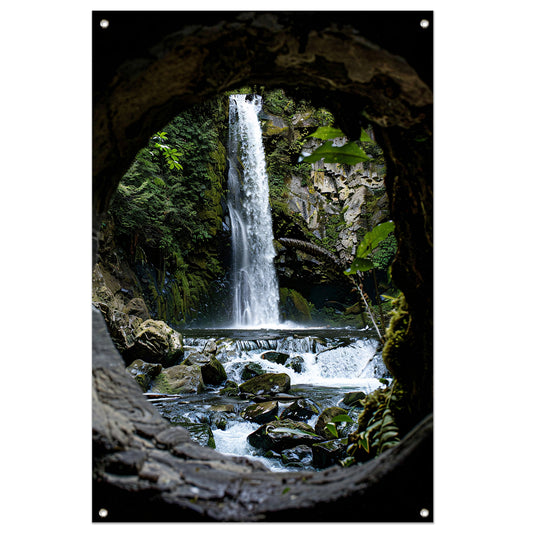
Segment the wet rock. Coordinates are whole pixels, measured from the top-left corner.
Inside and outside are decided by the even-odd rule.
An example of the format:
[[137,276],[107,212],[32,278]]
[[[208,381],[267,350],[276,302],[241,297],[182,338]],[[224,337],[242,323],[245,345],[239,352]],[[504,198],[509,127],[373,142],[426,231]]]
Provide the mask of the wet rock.
[[345,393],[342,402],[345,405],[349,407],[354,406],[362,406],[361,402],[366,396],[365,392],[359,391],[353,391],[351,392]]
[[297,421],[301,421],[306,420],[310,418],[315,415],[319,415],[319,410],[317,406],[312,402],[308,400],[304,399],[298,399],[291,404],[286,408],[285,408],[280,416],[280,419],[289,419]]
[[123,353],[134,346],[135,342],[134,332],[142,323],[142,319],[117,310],[113,310],[109,308],[107,311],[106,315],[108,327],[112,338],[120,352]]
[[256,423],[263,424],[275,420],[278,413],[278,401],[269,401],[250,405],[244,409],[241,415],[245,420],[249,420]]
[[196,393],[201,392],[205,389],[200,367],[196,366],[177,365],[163,370],[154,380],[152,386],[152,392],[169,394],[190,393]]
[[131,365],[129,365],[126,369],[134,378],[141,387],[144,393],[148,390],[151,380],[157,376],[162,370],[162,365],[158,364],[148,363],[137,358]]
[[128,302],[124,309],[124,312],[130,315],[136,316],[140,318],[144,321],[150,319],[150,314],[148,310],[147,306],[145,302],[142,298],[134,298]]
[[301,468],[307,466],[311,466],[313,461],[313,451],[311,447],[307,445],[301,445],[285,450],[281,454],[281,460],[285,465],[290,466]]
[[239,385],[235,382],[231,380],[227,381],[224,388],[220,390],[220,394],[222,394],[226,396],[234,398],[238,398],[240,394]]
[[208,341],[204,347],[203,352],[207,354],[210,354],[215,355],[217,352],[217,345],[215,341],[211,339],[211,340]]
[[302,356],[294,356],[296,357],[291,357],[285,364],[286,367],[291,369],[298,373],[302,373],[304,365],[304,360]]
[[281,392],[288,392],[290,389],[290,377],[284,373],[265,373],[265,374],[251,378],[239,386],[239,390],[241,393],[254,395],[269,394]]
[[326,468],[337,463],[346,456],[346,451],[348,444],[348,438],[330,440],[312,445],[312,461],[314,467],[321,468]]
[[319,435],[326,438],[331,438],[331,434],[326,431],[327,424],[331,422],[333,418],[339,415],[344,414],[348,414],[346,410],[337,406],[333,406],[325,409],[320,415],[315,426],[314,431]]
[[260,358],[279,364],[284,365],[287,360],[289,357],[289,355],[284,353],[273,351],[269,351],[262,354]]
[[303,422],[288,420],[275,420],[261,426],[247,437],[249,444],[257,448],[265,450],[272,450],[279,453],[283,450],[295,447],[301,445],[311,445],[324,440],[320,436],[314,435],[312,427]]
[[245,365],[242,371],[242,379],[246,381],[252,378],[266,373],[266,370],[263,369],[259,363],[252,362]]
[[196,365],[200,367],[204,384],[220,385],[227,380],[226,372],[223,366],[212,353],[204,353],[192,352],[181,364],[187,366]]
[[154,363],[160,363],[165,367],[176,365],[180,360],[183,355],[183,339],[182,335],[171,328],[164,322],[150,319],[144,321],[135,329],[133,341],[134,345],[122,354],[128,363],[136,359],[141,359],[147,362]]

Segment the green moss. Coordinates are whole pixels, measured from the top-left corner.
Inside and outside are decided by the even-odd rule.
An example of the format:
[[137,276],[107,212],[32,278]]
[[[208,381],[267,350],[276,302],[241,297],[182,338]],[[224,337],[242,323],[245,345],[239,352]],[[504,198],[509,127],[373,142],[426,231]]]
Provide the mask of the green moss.
[[400,297],[393,302],[393,309],[391,313],[391,318],[389,326],[386,332],[386,339],[382,356],[385,364],[394,377],[402,378],[402,361],[408,357],[408,343],[406,342],[409,332],[409,328],[411,321],[406,300],[402,293]]

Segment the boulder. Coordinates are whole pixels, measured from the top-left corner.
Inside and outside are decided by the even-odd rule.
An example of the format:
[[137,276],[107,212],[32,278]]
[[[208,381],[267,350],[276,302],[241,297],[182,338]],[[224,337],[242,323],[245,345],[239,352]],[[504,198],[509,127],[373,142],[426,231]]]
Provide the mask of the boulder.
[[165,369],[153,380],[151,392],[169,394],[192,393],[202,392],[204,389],[204,384],[202,379],[202,375],[200,367],[196,366],[177,365]]
[[362,406],[361,401],[366,398],[366,394],[361,391],[354,391],[345,393],[343,398],[342,403],[349,407],[354,406]]
[[260,358],[279,364],[284,365],[287,360],[289,357],[289,355],[284,353],[273,351],[269,351],[262,354]]
[[204,347],[203,352],[207,354],[211,354],[215,355],[217,352],[218,347],[215,341],[211,339],[211,340],[208,341]]
[[230,380],[228,381],[227,381],[224,388],[220,390],[220,394],[233,398],[238,398],[240,394],[239,387],[239,385],[235,382]]
[[314,444],[312,446],[312,461],[314,467],[321,468],[326,468],[335,464],[345,457],[348,444],[348,437],[340,439],[336,439]]
[[289,358],[287,362],[285,364],[286,367],[291,369],[300,374],[303,370],[304,364],[304,358],[301,356],[295,356],[290,358]]
[[243,380],[248,380],[256,376],[261,375],[266,373],[266,370],[263,369],[259,363],[252,362],[246,364],[243,369],[241,375]]
[[280,392],[288,392],[290,389],[290,377],[284,373],[265,373],[265,374],[254,377],[240,385],[239,390],[241,393],[254,395],[269,394],[274,394]]
[[248,443],[253,446],[265,450],[272,450],[279,453],[283,450],[295,447],[301,445],[310,445],[325,440],[313,433],[313,428],[307,424],[303,422],[288,420],[275,420],[261,426],[247,437]]
[[150,319],[150,314],[148,310],[147,306],[145,302],[142,298],[134,298],[128,302],[124,308],[124,312],[130,315],[136,316],[140,318],[144,321]]
[[291,466],[301,468],[307,466],[311,466],[313,461],[313,451],[311,447],[307,445],[301,445],[285,450],[281,454],[281,460],[284,465]]
[[183,336],[168,326],[165,322],[149,319],[141,323],[135,330],[133,339],[134,343],[123,355],[128,363],[138,358],[151,363],[160,363],[165,367],[176,365],[180,360],[184,353],[183,346]]
[[126,369],[134,378],[141,387],[144,393],[148,390],[151,380],[159,374],[162,370],[162,365],[158,364],[148,363],[139,359],[137,359],[130,364]]
[[314,432],[326,438],[331,438],[331,434],[326,431],[326,425],[331,422],[333,418],[341,414],[348,414],[346,410],[337,406],[333,406],[325,409],[320,415],[315,426]]
[[275,420],[278,412],[278,401],[269,401],[250,405],[244,409],[241,415],[245,420],[249,420],[256,423],[263,424]]
[[227,375],[223,366],[212,353],[204,353],[192,352],[181,364],[187,366],[195,365],[200,367],[204,384],[220,385],[227,380]]
[[142,324],[142,319],[138,317],[126,314],[126,313],[108,308],[106,314],[106,321],[112,338],[117,348],[121,353],[133,347],[135,343],[134,331]]
[[292,403],[286,408],[283,411],[280,416],[280,419],[289,419],[297,421],[301,421],[306,420],[310,418],[315,415],[319,415],[319,410],[317,406],[309,400],[303,399],[298,399]]

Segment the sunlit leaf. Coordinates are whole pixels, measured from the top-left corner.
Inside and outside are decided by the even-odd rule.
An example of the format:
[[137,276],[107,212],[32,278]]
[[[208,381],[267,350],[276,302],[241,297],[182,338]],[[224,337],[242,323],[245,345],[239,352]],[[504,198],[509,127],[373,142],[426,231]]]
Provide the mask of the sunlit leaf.
[[358,258],[356,257],[352,263],[349,269],[348,269],[343,272],[347,275],[355,275],[358,271],[361,272],[367,271],[373,269],[375,266],[373,262],[369,259],[363,258]]
[[303,161],[312,163],[323,159],[325,163],[337,163],[350,165],[354,165],[361,162],[370,160],[371,158],[354,142],[350,142],[342,146],[334,146],[331,140],[326,142],[326,143],[319,147],[311,154],[303,158]]
[[362,240],[357,249],[356,258],[364,258],[382,242],[394,229],[394,222],[390,221],[378,225],[365,235]]
[[342,131],[342,130],[328,126],[323,127],[319,127],[313,134],[309,135],[309,137],[317,138],[321,140],[328,140],[346,136]]

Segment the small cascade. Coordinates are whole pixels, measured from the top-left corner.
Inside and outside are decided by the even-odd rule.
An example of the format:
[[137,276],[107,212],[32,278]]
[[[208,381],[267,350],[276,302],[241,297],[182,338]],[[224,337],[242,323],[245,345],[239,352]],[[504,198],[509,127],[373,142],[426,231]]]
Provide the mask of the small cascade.
[[261,129],[258,116],[262,104],[260,96],[239,94],[230,96],[228,153],[229,157],[228,186],[228,205],[231,223],[232,241],[232,281],[233,301],[232,305],[233,327],[239,328],[256,327],[271,327],[279,324],[279,288],[274,265],[275,252],[273,242],[272,222],[269,201],[269,191]]

